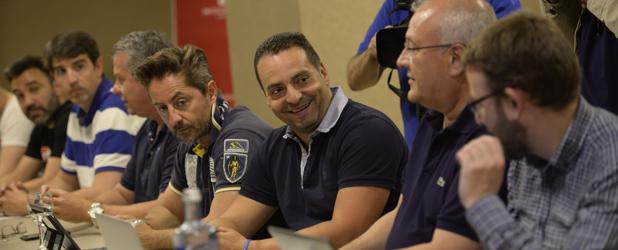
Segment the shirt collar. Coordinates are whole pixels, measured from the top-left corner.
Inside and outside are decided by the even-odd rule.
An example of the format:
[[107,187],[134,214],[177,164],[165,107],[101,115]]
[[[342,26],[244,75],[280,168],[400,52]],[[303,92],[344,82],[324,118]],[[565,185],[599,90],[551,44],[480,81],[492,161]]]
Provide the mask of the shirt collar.
[[[342,89],[338,86],[334,86],[329,89],[334,93],[327,111],[322,120],[316,129],[311,136],[312,137],[320,133],[328,133],[336,124],[349,100],[349,98],[344,94]],[[290,127],[286,125],[286,132],[283,138],[294,138],[296,137]]]
[[103,74],[99,86],[98,86],[94,97],[87,112],[81,109],[78,104],[74,104],[73,107],[74,110],[77,114],[78,119],[79,119],[81,124],[89,124],[98,110],[100,103],[102,103],[106,96],[111,93],[112,83]]
[[57,122],[57,120],[61,114],[62,114],[71,110],[72,105],[73,105],[71,101],[67,100],[62,105],[58,107],[50,117],[47,122],[48,126],[50,124],[52,124],[54,127]]
[[210,145],[205,146],[198,143],[193,143],[192,151],[201,158],[202,158],[205,153],[210,146],[213,145],[222,129],[227,112],[228,114],[229,107],[228,103],[224,99],[222,96],[217,96],[215,103],[211,107],[211,121],[210,119],[211,125],[210,136],[211,140],[210,141]]
[[436,131],[446,130],[458,133],[463,134],[469,133],[475,130],[478,126],[475,121],[474,114],[467,105],[461,112],[457,118],[454,123],[443,129],[444,117],[442,113],[432,110],[428,110],[424,116],[424,119],[426,119]]

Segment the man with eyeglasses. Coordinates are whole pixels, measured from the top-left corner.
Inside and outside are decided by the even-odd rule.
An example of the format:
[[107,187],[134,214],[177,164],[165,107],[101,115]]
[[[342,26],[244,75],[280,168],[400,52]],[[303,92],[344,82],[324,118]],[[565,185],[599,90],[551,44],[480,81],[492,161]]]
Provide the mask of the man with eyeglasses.
[[[404,25],[407,24],[414,11],[425,0],[385,0],[366,33],[359,47],[355,56],[351,58],[347,66],[347,81],[350,88],[355,91],[360,91],[376,85],[386,67],[378,63],[376,36],[379,30],[392,26]],[[419,110],[416,105],[405,99],[405,94],[411,89],[408,83],[407,70],[401,67],[398,71],[400,85],[399,89],[390,84],[390,74],[388,80],[389,84],[389,88],[398,94],[402,94],[403,98],[400,99],[400,106],[404,129],[404,134],[409,150],[412,150],[413,141],[419,125]],[[521,8],[519,0],[488,0],[487,2],[491,5],[498,18],[505,16]]]
[[[476,99],[476,120],[496,135],[480,137],[468,143],[456,154],[461,167],[459,195],[466,210],[466,217],[476,232],[485,249],[618,249],[618,117],[607,111],[592,106],[580,93],[582,79],[576,54],[555,24],[539,15],[521,13],[502,20],[486,30],[469,46],[463,61],[472,97]],[[509,189],[508,206],[495,195],[502,183],[505,170],[505,156],[512,159],[506,175]]]
[[467,43],[485,27],[496,21],[496,17],[489,5],[484,0],[428,0],[421,5],[411,20],[405,38],[405,47],[398,59],[398,67],[407,69],[411,90],[407,93],[408,100],[422,105],[430,109],[423,117],[402,180],[402,191],[397,208],[382,217],[360,237],[349,244],[344,249],[397,249],[407,247],[414,249],[424,248],[443,249],[478,249],[480,245],[474,232],[467,223],[464,216],[464,210],[457,195],[459,170],[454,153],[467,142],[487,132],[475,123],[473,112],[467,107],[469,100],[468,85],[465,77],[461,60]]

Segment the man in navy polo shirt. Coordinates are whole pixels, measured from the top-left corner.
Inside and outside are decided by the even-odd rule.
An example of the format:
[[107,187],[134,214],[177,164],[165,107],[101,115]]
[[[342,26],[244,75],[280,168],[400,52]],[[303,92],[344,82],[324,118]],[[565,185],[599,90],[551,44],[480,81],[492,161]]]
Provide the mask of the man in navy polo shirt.
[[266,96],[267,103],[277,117],[287,124],[273,132],[258,151],[241,189],[240,195],[223,215],[211,223],[219,226],[220,247],[224,249],[272,249],[278,247],[273,239],[250,241],[244,238],[253,234],[278,208],[290,228],[301,234],[325,238],[331,241],[334,246],[339,247],[361,234],[380,216],[394,207],[399,193],[398,179],[407,157],[405,142],[396,126],[383,113],[348,99],[340,87],[331,87],[327,71],[309,42],[301,33],[280,33],[269,38],[258,47],[254,60],[256,76]]
[[137,134],[130,160],[120,182],[113,188],[99,195],[93,199],[86,199],[75,197],[69,202],[73,205],[66,204],[61,211],[55,211],[61,218],[74,222],[89,222],[98,213],[129,216],[139,218],[145,216],[149,209],[157,204],[156,199],[165,189],[169,181],[179,141],[167,128],[151,102],[145,88],[131,75],[131,70],[138,65],[149,56],[164,48],[174,47],[161,33],[153,31],[139,31],[128,34],[115,43],[113,49],[113,69],[115,80],[112,91],[121,98],[126,105],[129,113],[148,118]]
[[212,217],[217,217],[225,211],[237,196],[251,158],[255,157],[257,150],[262,142],[273,129],[246,107],[239,106],[233,109],[229,108],[226,102],[218,95],[219,91],[210,73],[205,55],[201,49],[190,45],[183,48],[170,48],[162,50],[150,57],[134,71],[135,75],[141,83],[145,85],[153,103],[166,124],[182,142],[179,146],[169,186],[159,199],[159,205],[148,212],[145,218],[146,225],[141,225],[137,227],[143,247],[148,249],[171,248],[173,231],[183,220],[182,190],[190,187],[198,187],[203,195],[201,213],[207,221]]
[[398,208],[384,216],[359,238],[350,243],[345,249],[396,249],[406,247],[414,249],[425,247],[437,249],[478,249],[479,245],[474,232],[466,222],[464,211],[457,194],[459,170],[455,154],[465,143],[487,132],[476,124],[473,113],[467,105],[469,101],[468,84],[465,77],[461,61],[466,44],[485,27],[494,22],[496,18],[490,6],[483,0],[428,0],[420,6],[410,21],[403,50],[397,62],[399,67],[408,69],[408,75],[412,89],[408,94],[408,99],[430,108],[421,121],[410,159],[402,179],[403,185],[402,195]]

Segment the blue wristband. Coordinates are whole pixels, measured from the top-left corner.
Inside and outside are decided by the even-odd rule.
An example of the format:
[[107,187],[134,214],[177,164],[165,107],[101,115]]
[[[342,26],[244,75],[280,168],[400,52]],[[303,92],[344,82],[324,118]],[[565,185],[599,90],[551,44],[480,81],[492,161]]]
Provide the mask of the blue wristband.
[[243,250],[248,250],[249,249],[249,245],[251,241],[250,239],[247,239],[243,248]]

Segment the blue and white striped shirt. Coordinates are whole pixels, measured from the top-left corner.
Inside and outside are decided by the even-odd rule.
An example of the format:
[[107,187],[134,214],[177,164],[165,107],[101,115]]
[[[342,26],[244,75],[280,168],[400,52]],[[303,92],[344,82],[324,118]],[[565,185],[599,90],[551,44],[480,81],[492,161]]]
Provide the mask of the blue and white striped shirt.
[[61,162],[61,169],[66,173],[76,175],[82,188],[91,186],[96,173],[107,171],[118,171],[123,172],[130,158],[135,136],[145,119],[128,115],[125,105],[119,97],[110,92],[112,83],[104,77],[98,88],[88,113],[83,112],[78,105],[74,104],[70,113],[67,128],[67,140]]

